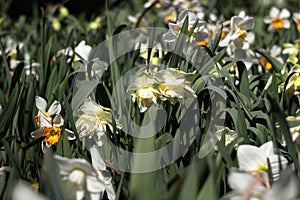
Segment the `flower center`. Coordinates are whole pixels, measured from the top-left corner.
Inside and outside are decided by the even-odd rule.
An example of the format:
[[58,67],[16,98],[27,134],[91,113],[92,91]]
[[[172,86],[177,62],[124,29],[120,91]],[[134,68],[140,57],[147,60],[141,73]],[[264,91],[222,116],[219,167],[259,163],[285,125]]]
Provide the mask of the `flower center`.
[[61,131],[59,127],[54,126],[52,127],[48,127],[44,128],[44,132],[43,134],[46,138],[45,137],[44,141],[52,145],[58,143],[60,137],[60,133]]
[[279,17],[274,17],[276,18],[273,18],[272,22],[271,22],[273,26],[275,29],[279,29],[283,28],[284,24],[284,23],[283,19]]
[[268,170],[268,168],[264,165],[258,165],[256,170],[263,171],[267,172]]
[[265,57],[261,57],[260,59],[260,63],[264,66],[266,70],[271,70],[272,69],[272,65],[267,61]]
[[297,18],[296,24],[298,32],[300,32],[300,17],[298,20]]

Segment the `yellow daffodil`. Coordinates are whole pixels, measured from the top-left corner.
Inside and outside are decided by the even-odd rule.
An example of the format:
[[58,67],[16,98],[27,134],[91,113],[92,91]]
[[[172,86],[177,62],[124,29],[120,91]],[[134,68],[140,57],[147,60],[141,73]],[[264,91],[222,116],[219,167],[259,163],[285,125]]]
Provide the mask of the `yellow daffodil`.
[[296,41],[295,44],[288,43],[284,43],[283,46],[284,48],[282,52],[284,54],[288,54],[289,56],[287,61],[293,63],[291,64],[296,64],[298,62],[298,58],[297,58],[299,51],[299,45],[300,41]]
[[54,17],[51,19],[51,22],[52,26],[55,31],[60,31],[61,29],[61,24],[58,18]]
[[300,92],[298,91],[300,88],[300,77],[299,72],[297,72],[293,74],[289,79],[287,85],[285,89],[285,93],[289,95],[293,94],[297,94]]
[[69,14],[69,12],[67,8],[63,6],[60,6],[59,9],[59,14],[60,18],[64,18],[68,16]]
[[90,30],[94,30],[99,28],[101,24],[101,18],[98,16],[95,20],[88,23],[87,30],[89,31]]

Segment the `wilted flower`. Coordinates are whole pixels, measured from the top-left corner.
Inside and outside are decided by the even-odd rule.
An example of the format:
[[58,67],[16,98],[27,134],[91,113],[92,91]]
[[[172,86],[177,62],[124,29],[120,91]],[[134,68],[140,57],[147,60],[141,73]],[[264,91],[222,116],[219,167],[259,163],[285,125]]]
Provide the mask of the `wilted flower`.
[[[240,145],[237,150],[237,157],[239,165],[239,169],[254,173],[255,174],[260,174],[266,172],[268,172],[272,174],[273,181],[274,180],[278,180],[280,171],[280,164],[284,170],[285,166],[286,167],[288,162],[286,158],[282,156],[278,155],[274,153],[273,145],[272,141],[266,143],[259,147],[258,147],[251,145]],[[269,169],[268,164],[268,160],[269,160],[271,168],[272,169]]]
[[71,159],[55,155],[54,157],[59,169],[60,174],[64,183],[66,189],[66,193],[69,199],[73,199],[80,200],[86,198],[94,200],[102,199],[107,187],[107,183],[103,181],[111,181],[106,179],[102,180],[100,178],[96,172],[90,164],[86,160],[82,159]]
[[268,31],[274,31],[279,30],[284,28],[285,29],[289,29],[290,27],[290,20],[289,22],[290,12],[285,8],[284,7],[281,11],[276,7],[272,7],[270,11],[270,12],[269,16],[265,17],[264,20],[264,21],[266,24],[270,24],[268,28]]
[[293,14],[293,19],[296,24],[296,26],[299,33],[300,31],[300,13],[298,12],[294,13]]
[[[44,149],[44,146],[48,147],[48,148],[55,144],[57,144],[60,138],[61,134],[61,129],[60,127],[64,124],[64,120],[60,114],[59,114],[61,110],[61,106],[59,102],[55,100],[51,105],[49,109],[46,112],[47,102],[41,97],[37,96],[36,99],[36,106],[39,110],[37,115],[35,118],[36,123],[39,127],[40,128],[30,134],[34,138],[40,137],[44,136],[45,138],[42,143],[42,149]],[[71,140],[75,139],[75,137],[73,132],[67,129],[65,129],[65,131],[68,135],[68,139]]]
[[192,85],[192,81],[194,80],[195,76],[195,72],[191,73],[186,73],[177,69],[171,68],[166,68],[168,69],[157,71],[154,75],[154,77],[157,81],[159,85],[158,87],[160,92],[162,95],[161,99],[164,100],[168,100],[173,104],[185,98],[195,98],[197,97],[194,91],[191,87]]
[[[189,10],[184,10],[179,14],[178,19],[176,23],[169,23],[169,31],[163,35],[163,40],[167,42],[175,42],[178,38],[182,28],[184,22],[187,16],[188,18],[188,25],[187,36],[191,35],[190,36],[190,42],[195,43],[201,42],[206,38],[208,37],[208,33],[204,32],[203,29],[205,25],[205,21],[200,21],[194,13]],[[194,30],[191,29],[195,26]]]
[[[82,138],[92,139],[100,146],[102,145],[101,136],[105,134],[107,125],[111,130],[113,130],[112,115],[111,109],[103,107],[90,99],[92,98],[88,98],[77,111],[76,114],[79,117],[75,123],[77,131],[79,132],[79,136]],[[121,128],[120,125],[117,124],[117,128]]]

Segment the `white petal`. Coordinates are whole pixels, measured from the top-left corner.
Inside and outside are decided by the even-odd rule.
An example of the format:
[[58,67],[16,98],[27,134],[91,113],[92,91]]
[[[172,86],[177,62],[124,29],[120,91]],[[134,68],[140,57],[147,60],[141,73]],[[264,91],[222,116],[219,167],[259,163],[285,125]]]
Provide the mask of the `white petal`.
[[278,17],[280,12],[278,8],[276,7],[272,7],[270,11],[270,16],[271,18]]
[[268,157],[272,155],[275,155],[274,152],[273,146],[273,142],[272,141],[268,141],[270,142],[265,143],[259,147]]
[[12,200],[22,200],[26,199],[35,200],[45,200],[49,198],[47,198],[41,194],[34,191],[30,185],[26,182],[22,180],[20,180],[14,185],[13,190],[11,194],[12,196]]
[[76,137],[73,131],[66,129],[64,129],[65,133],[69,134],[68,135],[68,140],[72,140],[76,139]]
[[[254,180],[255,182],[255,177],[252,175],[248,173],[244,172],[232,172],[229,174],[228,181],[228,182],[231,188],[239,193],[243,193],[248,187],[249,189],[249,184],[253,183]],[[261,185],[258,186],[261,187]]]
[[60,114],[59,114],[55,115],[55,117],[53,119],[53,126],[60,127],[64,124],[64,120]]
[[86,182],[87,186],[87,190],[90,192],[97,193],[103,193],[105,190],[105,184],[98,179],[98,178],[90,176],[87,176]]
[[36,106],[38,109],[39,110],[43,112],[45,112],[47,106],[47,102],[42,97],[36,96],[35,100],[36,102]]
[[260,166],[266,166],[267,162],[267,158],[263,151],[257,147],[252,145],[240,145],[237,150],[237,157],[239,164],[240,169],[248,171],[255,170]]
[[289,20],[284,20],[284,26],[283,27],[287,29],[289,29],[291,25]]
[[116,195],[114,190],[112,184],[108,184],[110,185],[106,185],[106,191],[108,198],[108,199],[113,200],[116,198]]
[[55,100],[51,105],[48,111],[47,112],[50,116],[55,114],[59,114],[61,111],[61,106],[60,102],[59,102]]
[[107,169],[106,168],[106,167],[105,163],[98,150],[96,146],[95,145],[93,146],[89,149],[91,154],[92,160],[92,165],[96,171],[103,170]]
[[283,8],[280,13],[279,17],[285,19],[289,18],[291,14],[292,13],[288,12],[290,11],[285,8]]
[[266,17],[265,17],[263,21],[265,22],[263,23],[270,24],[272,22],[272,18],[268,16]]
[[42,128],[40,128],[36,130],[32,132],[31,131],[31,135],[33,138],[37,138],[43,136],[43,132],[44,132]]

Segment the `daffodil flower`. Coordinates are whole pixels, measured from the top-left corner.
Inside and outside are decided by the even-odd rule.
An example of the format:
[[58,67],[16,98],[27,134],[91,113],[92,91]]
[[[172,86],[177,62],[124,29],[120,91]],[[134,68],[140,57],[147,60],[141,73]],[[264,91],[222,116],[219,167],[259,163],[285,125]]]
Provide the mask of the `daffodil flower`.
[[133,102],[137,102],[139,108],[142,113],[144,112],[150,107],[154,104],[157,104],[157,100],[161,95],[158,89],[157,88],[157,81],[152,77],[149,74],[143,73],[140,74],[142,75],[138,75],[135,80],[134,84],[133,84],[128,87],[128,91],[135,91],[131,93],[132,99]]
[[177,103],[178,101],[183,99],[186,98],[196,98],[196,95],[193,89],[191,88],[193,79],[195,78],[195,72],[191,73],[186,73],[182,71],[172,68],[166,68],[168,69],[158,71],[153,75],[159,84],[158,89],[159,87],[159,90],[162,95],[161,99],[164,100],[168,100],[173,104]]
[[290,13],[286,8],[284,8],[280,11],[277,7],[272,7],[270,11],[270,14],[264,18],[264,23],[269,24],[268,31],[274,31],[282,29],[289,29],[290,27],[290,23],[289,18],[291,14]]
[[[76,115],[79,117],[75,123],[77,131],[79,132],[79,137],[81,138],[85,138],[90,140],[92,139],[96,144],[100,146],[102,145],[101,136],[105,134],[107,125],[111,130],[113,130],[112,123],[112,114],[111,109],[103,107],[104,106],[99,105],[95,102],[88,98],[78,110],[77,109]],[[118,124],[117,123],[117,128],[121,128],[122,127]]]
[[95,20],[88,23],[87,30],[94,30],[99,28],[101,24],[101,19],[99,15]]
[[294,200],[297,195],[297,181],[293,173],[289,170],[284,170],[279,180],[274,182],[270,187],[266,187],[263,177],[258,177],[252,174],[242,171],[232,170],[228,177],[228,182],[230,187],[232,191],[224,195],[220,200],[236,200],[240,199],[259,200],[279,200],[283,199],[288,200]]
[[[271,57],[275,58],[278,62],[283,64],[283,59],[281,57],[282,48],[276,45],[274,45],[270,50],[266,49],[268,50],[262,50],[264,51],[270,55]],[[268,60],[263,56],[259,55],[257,56],[261,58],[260,59],[259,61],[263,67],[267,70],[271,70],[272,68],[272,66],[270,62],[268,62]]]
[[300,76],[299,72],[295,72],[289,79],[285,89],[285,93],[288,95],[294,95],[299,94],[300,84]]
[[[198,17],[192,11],[188,10],[184,10],[179,14],[178,19],[176,23],[169,23],[169,31],[163,35],[163,40],[166,42],[175,42],[178,38],[182,28],[184,22],[187,16],[188,18],[188,31],[187,36],[190,35],[190,42],[195,43],[201,42],[208,37],[208,33],[206,33],[203,29],[206,23],[204,21],[200,21]],[[195,26],[194,30],[191,29]],[[197,23],[197,24],[194,23],[198,22]]]
[[247,31],[252,29],[254,26],[254,24],[255,22],[253,17],[249,17],[247,16],[243,18],[244,17],[237,16],[233,16],[231,19],[231,30],[226,36],[223,40],[220,41],[219,45],[222,47],[228,46],[231,43],[233,43],[236,49],[247,49],[249,48],[249,44],[247,40]]
[[[71,159],[55,155],[54,157],[59,169],[60,174],[64,183],[67,195],[69,199],[82,200],[80,199],[87,198],[93,200],[97,200],[102,199],[105,192],[108,184],[107,182],[110,182],[110,179],[106,179],[102,177],[99,177],[95,170],[93,168],[90,163],[83,159]],[[115,195],[113,190],[113,195],[108,195],[109,199],[114,199]]]
[[293,13],[293,19],[296,24],[296,29],[297,27],[298,32],[300,32],[300,12],[295,12],[297,13]]
[[[240,145],[237,150],[237,157],[239,165],[239,169],[255,173],[266,172],[272,172],[272,176],[273,180],[277,180],[279,177],[280,164],[281,164],[283,169],[286,167],[288,162],[286,158],[282,156],[278,155],[274,153],[273,145],[272,141],[266,143],[259,147],[258,147],[251,145]],[[271,169],[268,168],[268,158],[270,163]]]
[[295,44],[288,43],[284,43],[283,46],[284,48],[282,52],[284,54],[288,54],[289,56],[287,61],[292,63],[295,64],[298,62],[298,58],[297,58],[299,51],[299,45],[300,41],[296,41]]
[[[49,148],[53,145],[58,143],[61,135],[61,129],[60,127],[64,124],[64,120],[60,114],[59,114],[61,110],[61,106],[59,102],[55,100],[51,105],[49,109],[46,112],[47,102],[41,97],[37,96],[36,99],[36,107],[39,109],[38,114],[35,118],[36,122],[39,127],[40,128],[36,130],[31,133],[31,136],[34,138],[42,137],[43,136],[45,137],[43,141],[42,142],[42,149],[44,152],[44,146],[48,147]],[[68,139],[71,140],[75,139],[75,136],[73,132],[67,129],[63,129],[68,135]]]

